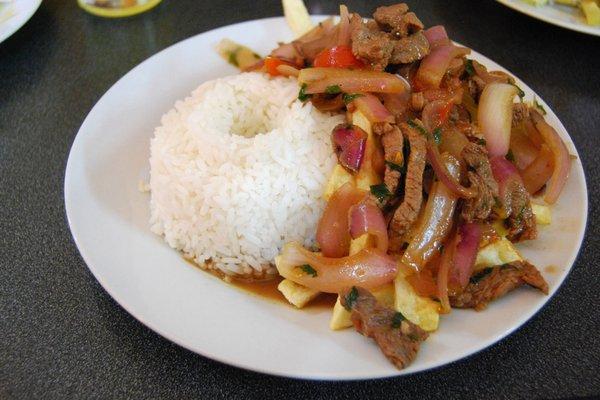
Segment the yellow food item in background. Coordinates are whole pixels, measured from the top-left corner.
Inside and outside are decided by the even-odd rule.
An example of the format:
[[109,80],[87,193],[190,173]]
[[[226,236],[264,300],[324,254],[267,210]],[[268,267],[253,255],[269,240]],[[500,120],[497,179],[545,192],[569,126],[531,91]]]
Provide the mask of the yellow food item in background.
[[600,25],[600,7],[595,1],[591,0],[585,1],[587,0],[582,0],[580,6],[586,18],[586,22],[590,25]]
[[493,242],[482,248],[479,251],[476,258],[474,270],[476,271],[485,268],[521,260],[523,259],[522,257],[514,245],[506,238],[502,237],[500,240]]
[[323,194],[323,197],[327,202],[333,194],[338,189],[346,183],[350,182],[354,187],[355,183],[354,176],[350,173],[343,167],[339,164],[337,164],[332,171],[330,178],[327,182],[325,190]]

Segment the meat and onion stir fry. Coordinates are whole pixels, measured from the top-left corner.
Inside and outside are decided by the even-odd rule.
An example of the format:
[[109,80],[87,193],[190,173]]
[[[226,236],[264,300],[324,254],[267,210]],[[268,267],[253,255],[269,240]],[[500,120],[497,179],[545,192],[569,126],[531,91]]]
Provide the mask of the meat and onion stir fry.
[[482,265],[478,260],[482,249],[524,241],[537,239],[538,227],[534,210],[543,199],[546,208],[556,202],[567,180],[572,159],[558,133],[544,120],[545,110],[537,102],[527,103],[514,78],[503,72],[490,70],[469,57],[470,49],[454,45],[443,26],[426,27],[404,3],[377,8],[369,20],[341,6],[339,21],[329,18],[294,41],[280,44],[269,56],[245,69],[298,78],[300,100],[326,112],[346,114],[347,122],[336,127],[330,136],[338,161],[325,196],[328,202],[316,232],[318,252],[289,242],[275,261],[280,274],[313,298],[320,292],[339,293],[332,327],[354,326],[358,332],[374,339],[388,359],[398,368],[405,368],[415,357],[420,345],[437,326],[437,316],[458,308],[484,309],[491,302],[524,284],[548,294],[548,285],[535,266],[519,257],[494,265]]

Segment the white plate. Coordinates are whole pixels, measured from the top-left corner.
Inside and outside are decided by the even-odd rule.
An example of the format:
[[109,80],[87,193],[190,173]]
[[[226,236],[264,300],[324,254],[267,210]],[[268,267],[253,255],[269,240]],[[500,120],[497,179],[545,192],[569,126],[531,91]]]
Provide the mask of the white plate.
[[499,2],[513,9],[530,16],[549,23],[569,29],[592,35],[600,36],[600,27],[596,26],[588,25],[582,12],[579,8],[557,4],[542,6],[534,6],[522,0],[496,0]]
[[12,9],[13,16],[3,22],[0,22],[0,43],[9,37],[27,22],[39,7],[41,3],[41,0],[15,0],[14,2],[6,4],[4,3],[0,3],[3,11],[8,4]]
[[[136,318],[161,335],[186,348],[210,358],[247,369],[284,376],[321,379],[356,379],[394,376],[428,369],[463,358],[492,344],[516,329],[538,311],[550,298],[535,290],[521,289],[492,304],[486,312],[456,311],[442,318],[440,329],[425,342],[415,362],[407,369],[399,372],[387,361],[372,341],[351,330],[333,332],[328,329],[330,311],[325,309],[303,311],[244,293],[193,267],[149,230],[149,195],[138,191],[138,181],[147,174],[150,138],[164,113],[204,81],[237,72],[216,55],[212,47],[222,38],[231,38],[265,54],[281,40],[290,40],[290,35],[283,18],[270,18],[232,25],[201,34],[176,44],[146,60],[123,77],[99,100],[85,120],[73,144],[67,165],[65,181],[65,200],[68,219],[77,245],[90,270],[114,299]],[[587,213],[587,194],[583,171],[578,158],[573,164],[570,179],[554,211],[554,224],[541,229],[540,239],[522,246],[523,253],[542,269],[550,264],[558,267],[555,273],[544,273],[553,294],[569,272],[582,241]],[[573,155],[577,153],[566,131],[554,113],[538,98],[548,111],[548,121],[561,133]],[[495,70],[501,67],[477,53],[473,57]],[[530,99],[534,93],[526,85],[519,83]],[[543,337],[533,337],[539,346],[543,347]]]

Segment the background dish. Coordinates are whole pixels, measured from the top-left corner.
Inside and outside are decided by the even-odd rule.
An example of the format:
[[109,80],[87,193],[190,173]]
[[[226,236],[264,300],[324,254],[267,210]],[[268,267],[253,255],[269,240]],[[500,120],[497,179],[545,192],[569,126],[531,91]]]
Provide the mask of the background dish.
[[30,19],[41,4],[41,0],[17,0],[11,4],[14,11],[14,15],[4,22],[0,23],[0,43],[9,37],[26,23]]
[[[429,339],[416,360],[409,368],[399,371],[389,364],[369,340],[351,331],[333,333],[328,329],[329,309],[300,311],[240,292],[188,264],[148,229],[148,195],[139,192],[136,187],[147,169],[149,139],[162,114],[203,81],[236,72],[219,58],[212,48],[223,36],[237,40],[264,54],[279,41],[290,39],[290,33],[282,17],[245,22],[209,31],[181,42],[157,54],[130,71],[103,96],[84,121],[71,150],[65,178],[65,199],[67,214],[74,238],[88,266],[105,289],[128,311],[147,326],[180,345],[211,358],[245,368],[285,376],[325,379],[358,379],[400,375],[435,367],[457,360],[484,348],[512,332],[539,310],[550,298],[533,291],[520,290],[494,304],[484,313],[457,310],[442,320],[440,330]],[[564,192],[554,209],[554,223],[548,228],[542,229],[540,239],[521,248],[524,254],[541,268],[553,294],[569,272],[582,240],[587,216],[587,194],[581,163],[576,159]],[[545,103],[538,99],[548,111],[547,121],[556,128],[566,141],[572,154],[577,154],[563,126]],[[475,52],[472,56],[493,70],[501,67]],[[530,88],[519,82],[528,99],[534,95]],[[546,266],[554,266],[555,273],[546,271]]]
[[530,16],[548,23],[572,30],[596,36],[600,36],[600,27],[587,25],[584,17],[579,8],[560,5],[535,6],[528,4],[522,0],[496,0],[500,3],[515,10]]

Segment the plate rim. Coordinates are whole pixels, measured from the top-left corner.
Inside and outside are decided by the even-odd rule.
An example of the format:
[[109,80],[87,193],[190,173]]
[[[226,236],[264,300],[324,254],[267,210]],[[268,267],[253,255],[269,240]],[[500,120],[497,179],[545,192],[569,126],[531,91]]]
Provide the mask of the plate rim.
[[536,7],[524,3],[520,4],[514,1],[508,0],[495,0],[499,3],[511,9],[541,21],[566,29],[594,36],[600,36],[600,27],[597,27],[580,23],[574,23],[557,18],[540,14],[534,11]]
[[[147,63],[173,47],[194,39],[206,33],[250,23],[274,21],[281,21],[285,17],[277,16],[249,20],[218,27],[199,33],[175,43],[150,56],[135,66],[117,80],[96,102],[84,119],[71,145],[65,169],[65,175],[63,188],[66,217],[73,240],[88,269],[102,287],[112,298],[115,302],[137,320],[150,329],[164,338],[194,353],[230,366],[247,370],[281,377],[319,381],[357,381],[407,376],[448,366],[461,360],[469,358],[499,342],[524,326],[529,320],[543,309],[560,289],[571,272],[581,252],[583,242],[586,236],[589,213],[589,193],[587,187],[587,181],[579,153],[568,131],[553,110],[542,98],[536,97],[539,103],[546,107],[556,119],[559,128],[565,132],[573,145],[572,149],[579,160],[578,168],[581,168],[584,197],[583,207],[585,212],[585,219],[577,245],[577,250],[571,255],[568,269],[560,281],[544,299],[543,303],[536,309],[521,316],[516,323],[504,330],[500,331],[466,354],[462,353],[448,358],[441,364],[406,370],[394,370],[386,374],[369,375],[365,372],[347,373],[343,376],[333,373],[293,374],[276,371],[256,365],[249,365],[196,349],[173,333],[166,332],[161,326],[147,320],[135,312],[134,307],[125,299],[118,295],[102,275],[98,268],[94,267],[89,255],[78,239],[80,235],[79,230],[73,220],[70,211],[74,200],[70,194],[70,187],[73,171],[73,163],[72,158],[74,151],[82,140],[87,125],[96,105],[109,95],[119,83]],[[508,72],[533,92],[537,94],[534,90],[505,68],[491,59],[469,47],[479,56],[496,64]],[[317,20],[328,17],[330,15],[310,15]]]
[[[4,34],[0,34],[0,44],[9,38],[20,29],[29,21],[39,8],[41,6],[42,0],[28,0],[32,6],[24,13],[19,15],[23,15],[13,27],[7,30]],[[10,19],[17,17],[19,14],[16,16],[12,16]],[[3,22],[6,23],[7,21]]]

